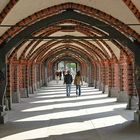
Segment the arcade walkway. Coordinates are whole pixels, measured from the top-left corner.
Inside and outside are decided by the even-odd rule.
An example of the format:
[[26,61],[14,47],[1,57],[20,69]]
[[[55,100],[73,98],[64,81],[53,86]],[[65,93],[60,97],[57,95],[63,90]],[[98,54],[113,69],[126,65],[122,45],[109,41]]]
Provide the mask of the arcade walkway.
[[106,94],[102,94],[99,90],[95,89],[92,87],[86,87],[86,84],[82,88],[82,97],[75,97],[75,88],[73,85],[71,97],[65,97],[65,87],[61,82],[57,86],[53,80],[48,87],[44,87],[37,91],[37,93],[29,96],[31,97],[22,99],[21,103],[15,104],[12,107],[12,111],[9,111],[9,122],[4,125],[0,125],[0,140],[111,140],[140,140],[140,125],[136,124],[133,120],[133,111],[125,110],[126,104],[122,103],[117,103],[115,98],[108,98]]

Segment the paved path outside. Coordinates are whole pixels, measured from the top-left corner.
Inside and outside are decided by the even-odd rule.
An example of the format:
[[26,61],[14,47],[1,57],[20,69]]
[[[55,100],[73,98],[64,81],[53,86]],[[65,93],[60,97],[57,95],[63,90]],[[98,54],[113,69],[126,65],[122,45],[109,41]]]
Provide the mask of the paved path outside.
[[118,103],[115,98],[108,98],[106,94],[102,94],[99,90],[92,87],[86,87],[86,84],[82,88],[82,96],[76,98],[75,92],[75,88],[73,85],[72,90],[71,97],[66,97],[65,92],[65,86],[60,81],[57,85],[55,81],[51,81],[48,87],[43,87],[34,94],[27,98],[22,98],[21,103],[13,104],[12,110],[8,112],[9,118],[9,122],[4,125],[0,125],[0,140],[140,140],[140,124],[136,124],[133,120],[134,111],[125,110],[126,104],[124,103]]

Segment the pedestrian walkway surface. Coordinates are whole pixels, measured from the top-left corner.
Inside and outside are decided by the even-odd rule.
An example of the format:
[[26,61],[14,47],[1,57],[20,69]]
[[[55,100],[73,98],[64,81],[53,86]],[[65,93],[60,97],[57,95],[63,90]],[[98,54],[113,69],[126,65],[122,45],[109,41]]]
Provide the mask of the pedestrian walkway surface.
[[135,123],[133,120],[134,111],[126,110],[126,103],[118,103],[115,98],[108,98],[106,94],[102,94],[99,90],[92,87],[87,87],[85,84],[82,88],[82,96],[76,98],[75,92],[75,88],[76,87],[72,86],[72,92],[70,97],[66,97],[65,90],[65,86],[60,81],[58,85],[53,81],[49,83],[48,87],[43,87],[33,94],[28,98],[22,98],[21,103],[13,104],[12,106],[12,110],[8,112],[9,121],[5,124],[0,126],[0,140],[140,140],[140,124]]

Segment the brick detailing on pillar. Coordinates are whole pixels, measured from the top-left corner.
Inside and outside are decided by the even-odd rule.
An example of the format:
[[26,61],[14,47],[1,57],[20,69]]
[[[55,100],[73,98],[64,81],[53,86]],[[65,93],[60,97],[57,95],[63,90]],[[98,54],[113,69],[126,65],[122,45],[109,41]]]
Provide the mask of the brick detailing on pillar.
[[6,96],[9,97],[11,96],[11,92],[10,94],[11,90],[11,82],[12,84],[11,77],[11,72],[10,67],[11,69],[10,64],[11,63],[7,63],[7,85],[6,92]]
[[121,50],[120,61],[120,89],[121,91],[125,91],[128,92],[128,71],[127,58],[126,54],[122,51]]
[[112,74],[114,78],[113,87],[120,89],[120,83],[119,78],[120,78],[119,65],[120,64],[116,63],[113,65],[113,70]]
[[135,90],[134,79],[134,73],[133,75],[134,71],[134,64],[132,62],[128,62],[128,67],[127,65],[128,69],[128,94],[130,95],[134,95],[135,94]]

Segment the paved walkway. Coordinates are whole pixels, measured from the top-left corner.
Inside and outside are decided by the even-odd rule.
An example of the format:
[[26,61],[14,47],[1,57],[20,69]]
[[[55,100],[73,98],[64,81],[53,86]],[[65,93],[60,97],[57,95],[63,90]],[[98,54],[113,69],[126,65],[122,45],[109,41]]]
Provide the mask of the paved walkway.
[[102,94],[99,90],[95,89],[92,87],[86,87],[86,85],[82,87],[82,96],[76,98],[75,92],[75,88],[73,85],[71,97],[66,97],[65,92],[65,87],[61,82],[57,85],[53,80],[48,87],[44,87],[37,91],[37,93],[33,95],[30,95],[30,98],[22,98],[21,103],[13,104],[12,110],[8,112],[9,118],[9,122],[4,125],[0,125],[0,140],[140,140],[140,124],[136,124],[133,120],[133,111],[125,110],[126,104],[124,103],[117,103],[115,98],[108,98],[106,94]]

